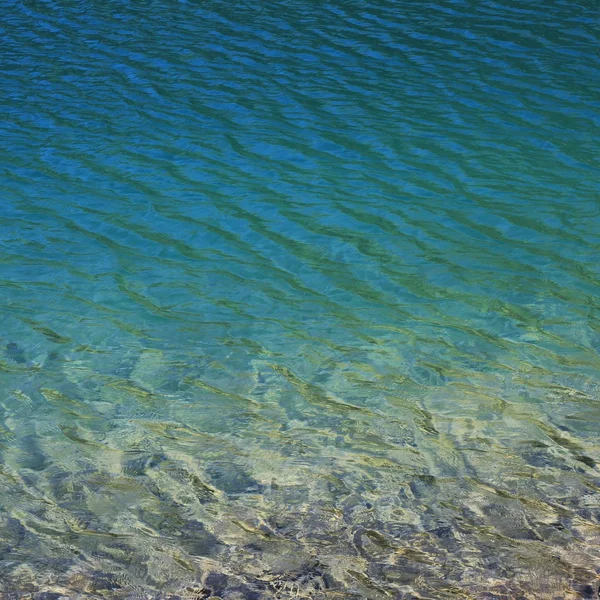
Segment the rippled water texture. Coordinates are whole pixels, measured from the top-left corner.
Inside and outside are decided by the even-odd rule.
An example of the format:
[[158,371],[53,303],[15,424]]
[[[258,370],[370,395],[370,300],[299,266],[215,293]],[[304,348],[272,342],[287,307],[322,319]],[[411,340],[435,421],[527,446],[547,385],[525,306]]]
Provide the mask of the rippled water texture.
[[600,134],[600,68],[597,2],[324,0],[298,2],[7,0],[0,3],[0,319],[0,598],[19,598],[360,599],[570,599],[596,595],[600,564]]

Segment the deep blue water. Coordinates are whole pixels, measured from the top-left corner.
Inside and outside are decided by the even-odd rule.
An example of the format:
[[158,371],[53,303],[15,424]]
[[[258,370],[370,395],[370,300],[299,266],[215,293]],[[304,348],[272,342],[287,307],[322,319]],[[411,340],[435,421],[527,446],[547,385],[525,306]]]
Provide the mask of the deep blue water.
[[3,598],[214,598],[235,599],[582,598],[596,594],[600,564],[600,35],[597,1],[446,1],[339,0],[257,3],[194,1],[7,0],[0,5],[0,589]]

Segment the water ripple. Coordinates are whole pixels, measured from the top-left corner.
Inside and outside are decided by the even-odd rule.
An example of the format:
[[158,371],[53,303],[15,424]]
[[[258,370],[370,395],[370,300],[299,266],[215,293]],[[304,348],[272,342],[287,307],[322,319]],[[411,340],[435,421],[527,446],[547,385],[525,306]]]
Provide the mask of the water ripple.
[[1,5],[0,240],[0,595],[41,597],[170,598],[586,598],[596,594],[600,520],[597,429],[600,394],[600,180],[598,176],[600,72],[596,5],[586,0],[517,4],[508,0],[417,2],[236,3],[10,0]]

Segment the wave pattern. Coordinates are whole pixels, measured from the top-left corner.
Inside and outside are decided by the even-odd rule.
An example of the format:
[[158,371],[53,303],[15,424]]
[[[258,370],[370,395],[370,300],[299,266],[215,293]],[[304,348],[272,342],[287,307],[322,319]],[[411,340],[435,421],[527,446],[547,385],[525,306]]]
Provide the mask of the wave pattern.
[[585,598],[597,593],[600,553],[600,299],[600,67],[597,5],[587,0],[545,2],[339,0],[265,3],[8,0],[0,8],[0,105],[2,109],[0,156],[0,596],[14,598],[290,598]]

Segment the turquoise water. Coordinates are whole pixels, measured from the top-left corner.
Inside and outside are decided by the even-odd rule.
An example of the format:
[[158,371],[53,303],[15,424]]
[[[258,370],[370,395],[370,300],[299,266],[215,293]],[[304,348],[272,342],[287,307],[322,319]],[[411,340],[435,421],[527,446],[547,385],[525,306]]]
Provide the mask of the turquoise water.
[[311,599],[578,598],[596,594],[600,564],[600,171],[600,73],[598,5],[590,1],[351,1],[246,3],[17,0],[0,6],[0,266],[0,591],[5,598],[142,598]]

